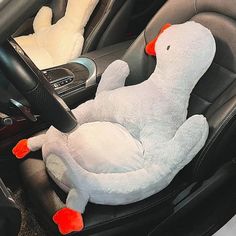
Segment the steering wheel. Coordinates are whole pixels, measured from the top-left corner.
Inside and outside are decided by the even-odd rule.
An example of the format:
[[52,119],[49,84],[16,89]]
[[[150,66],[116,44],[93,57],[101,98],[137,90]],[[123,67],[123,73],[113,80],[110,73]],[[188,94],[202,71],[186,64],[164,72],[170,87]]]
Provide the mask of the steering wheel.
[[[14,31],[16,27],[12,25],[20,25],[31,13],[39,8],[43,3],[43,1],[35,0],[22,0],[18,1],[10,0],[4,0],[0,2],[0,12],[1,16],[0,21],[0,64],[0,68],[6,77],[27,100],[34,110],[36,110],[43,118],[60,131],[65,132],[69,132],[75,128],[77,124],[76,119],[66,104],[57,94],[45,77],[45,76],[34,64],[15,41],[9,37]],[[2,27],[7,18],[9,21],[7,27]],[[15,9],[11,9],[12,6]]]

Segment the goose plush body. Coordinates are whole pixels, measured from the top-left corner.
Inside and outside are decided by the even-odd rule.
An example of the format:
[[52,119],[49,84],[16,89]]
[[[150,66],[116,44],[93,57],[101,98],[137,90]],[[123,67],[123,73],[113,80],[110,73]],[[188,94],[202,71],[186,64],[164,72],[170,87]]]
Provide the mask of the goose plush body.
[[[95,99],[89,101],[72,110],[78,121],[78,127],[69,134],[62,133],[52,127],[44,134],[25,140],[20,141],[12,152],[21,159],[30,151],[34,151],[42,148],[43,157],[49,174],[53,179],[68,195],[65,208],[57,212],[53,218],[62,233],[68,233],[74,230],[81,230],[83,226],[81,212],[82,214],[88,201],[98,204],[115,205],[121,205],[136,202],[146,198],[164,189],[181,169],[190,162],[204,145],[208,136],[208,124],[206,118],[202,115],[195,115],[187,119],[187,111],[190,95],[195,85],[210,66],[215,55],[216,47],[214,38],[210,31],[200,24],[191,21],[183,24],[172,25],[159,35],[157,40],[153,41],[148,47],[148,51],[156,51],[157,65],[149,79],[137,85],[124,87],[125,81],[129,73],[129,67],[126,62],[119,60],[112,63],[103,74]],[[78,227],[73,229],[71,222]]]
[[80,56],[83,48],[84,40],[83,33],[84,35],[84,29],[99,0],[68,0],[65,16],[60,19],[56,24],[52,24],[52,12],[51,8],[45,6],[40,9],[35,18],[33,23],[34,33],[30,35],[17,37],[15,39],[16,41],[23,49],[39,69],[44,69],[64,64]]

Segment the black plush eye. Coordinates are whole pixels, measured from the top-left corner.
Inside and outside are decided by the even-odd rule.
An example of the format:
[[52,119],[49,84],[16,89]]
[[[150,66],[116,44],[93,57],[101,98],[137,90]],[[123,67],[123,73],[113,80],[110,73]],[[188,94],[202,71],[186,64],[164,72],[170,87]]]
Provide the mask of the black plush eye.
[[167,48],[168,51],[170,49],[170,45],[168,45]]

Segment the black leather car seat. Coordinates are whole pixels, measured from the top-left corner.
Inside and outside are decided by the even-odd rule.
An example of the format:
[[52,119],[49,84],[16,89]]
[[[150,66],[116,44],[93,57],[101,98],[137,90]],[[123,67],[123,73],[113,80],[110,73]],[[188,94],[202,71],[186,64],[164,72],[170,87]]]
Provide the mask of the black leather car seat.
[[[94,50],[118,43],[125,40],[125,36],[135,1],[136,0],[100,0],[94,11],[89,21],[86,26],[84,35],[85,39],[83,53],[89,52]],[[52,8],[53,14],[53,23],[55,23],[64,16],[68,0],[52,0],[47,4]],[[13,36],[19,36],[23,34],[27,34],[32,33],[32,26],[33,18],[25,22],[17,31]]]
[[124,41],[126,31],[128,26],[127,22],[129,22],[135,1],[136,0],[100,0],[88,23],[86,27],[84,37],[85,35],[85,42],[83,52],[84,53],[105,47],[106,46],[112,45],[119,42]]
[[[196,86],[191,96],[191,100],[189,106],[189,116],[199,113],[203,113],[207,117],[210,128],[210,134],[206,144],[196,157],[172,182],[168,187],[159,193],[145,200],[132,204],[124,206],[108,206],[89,204],[84,215],[85,226],[84,231],[74,235],[94,235],[98,236],[115,235],[144,235],[174,212],[174,207],[176,203],[173,199],[182,191],[183,191],[194,182],[199,183],[203,180],[208,178],[224,163],[232,159],[236,151],[235,141],[236,127],[236,5],[234,0],[169,0],[154,17],[144,31],[128,50],[123,59],[129,63],[131,73],[126,82],[129,85],[139,83],[148,78],[155,66],[155,59],[146,55],[144,51],[145,45],[155,37],[162,26],[168,22],[172,24],[182,23],[191,20],[197,21],[210,29],[215,37],[217,45],[217,52],[213,63],[210,68]],[[41,153],[34,153],[26,160],[21,163],[20,167],[23,181],[27,191],[43,221],[48,225],[56,232],[57,229],[51,220],[52,215],[59,209],[64,206],[65,194],[51,181],[46,172],[45,166],[43,162],[40,158]]]

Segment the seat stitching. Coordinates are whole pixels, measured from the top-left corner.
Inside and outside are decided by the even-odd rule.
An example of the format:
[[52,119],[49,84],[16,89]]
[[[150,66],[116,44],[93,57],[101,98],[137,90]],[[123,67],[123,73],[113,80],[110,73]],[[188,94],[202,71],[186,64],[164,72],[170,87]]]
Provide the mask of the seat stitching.
[[[193,171],[195,175],[198,170],[199,170],[200,166],[204,160],[207,153],[211,147],[213,142],[216,140],[221,133],[221,129],[225,122],[227,123],[225,125],[229,124],[227,122],[228,118],[230,118],[234,116],[234,111],[236,115],[236,110],[233,110],[222,122],[222,123],[218,129],[216,130],[216,134],[214,138],[213,136],[211,140],[206,147],[200,155],[198,159],[195,167]],[[235,81],[235,80],[233,81],[222,91],[217,98],[227,90]],[[228,70],[228,69],[214,62],[213,63],[221,67],[226,70]],[[228,99],[228,101],[233,98],[234,97],[232,97]],[[222,104],[223,105],[226,103]]]
[[[91,43],[93,40],[91,36],[93,35],[95,31],[98,31],[98,29],[101,25],[101,22],[104,21],[104,18],[107,13],[108,15],[107,10],[108,10],[110,6],[109,5],[111,4],[112,0],[110,0],[103,12],[102,16],[95,26],[94,27],[93,29],[87,37],[87,40],[86,38],[87,43],[86,47],[90,47]],[[114,2],[113,3],[114,5]]]
[[235,75],[235,71],[233,71],[233,70],[226,67],[214,61],[213,60],[213,64],[217,65],[219,67],[223,70],[227,72],[227,71],[230,72]]
[[197,94],[193,92],[191,95],[196,97],[203,101],[209,103],[207,104],[212,104],[212,102],[211,102]]
[[212,138],[208,145],[207,146],[202,157],[200,158],[199,156],[200,161],[199,159],[200,162],[196,165],[194,172],[197,171],[198,171],[199,167],[204,160],[206,155],[206,154],[212,145],[212,144],[221,133],[222,132],[218,132],[222,130],[222,127],[227,125],[228,123],[227,120],[228,122],[229,118],[233,117],[235,112],[234,110],[233,112],[228,115],[225,120],[227,123],[223,122],[222,123],[219,127],[216,132],[216,135],[213,137]]
[[110,4],[112,0],[110,0],[110,1],[107,5],[103,12],[102,16],[101,16],[99,21],[97,23],[93,28],[89,35],[88,35],[86,40],[88,40],[87,46],[88,45],[90,46],[92,39],[91,40],[91,35],[95,33],[94,32],[98,30],[99,29],[97,29],[99,25],[100,25],[103,20],[104,22],[104,16],[105,16],[107,11],[109,8],[109,4]]
[[[234,80],[230,82],[225,88],[222,92],[220,92],[214,100],[215,100],[221,96],[235,81],[235,79],[232,79]],[[235,73],[227,68],[226,68],[223,66],[213,61],[213,63],[211,63],[219,67],[224,71],[226,72],[230,72],[235,75]],[[202,97],[196,93],[194,92],[193,91],[191,95],[195,96],[204,101],[210,104],[214,103]]]
[[198,14],[197,1],[198,0],[194,0],[194,9],[196,14]]
[[234,117],[236,113],[236,110],[233,110],[223,121],[221,125],[219,127],[216,132],[216,135],[213,137],[212,138],[209,143],[206,147],[204,151],[203,149],[203,153],[199,156],[198,161],[198,162],[195,167],[193,173],[194,171],[194,176],[199,169],[202,163],[205,159],[205,157],[207,153],[216,139],[220,136],[221,132],[220,131],[226,126],[227,126],[232,117]]

